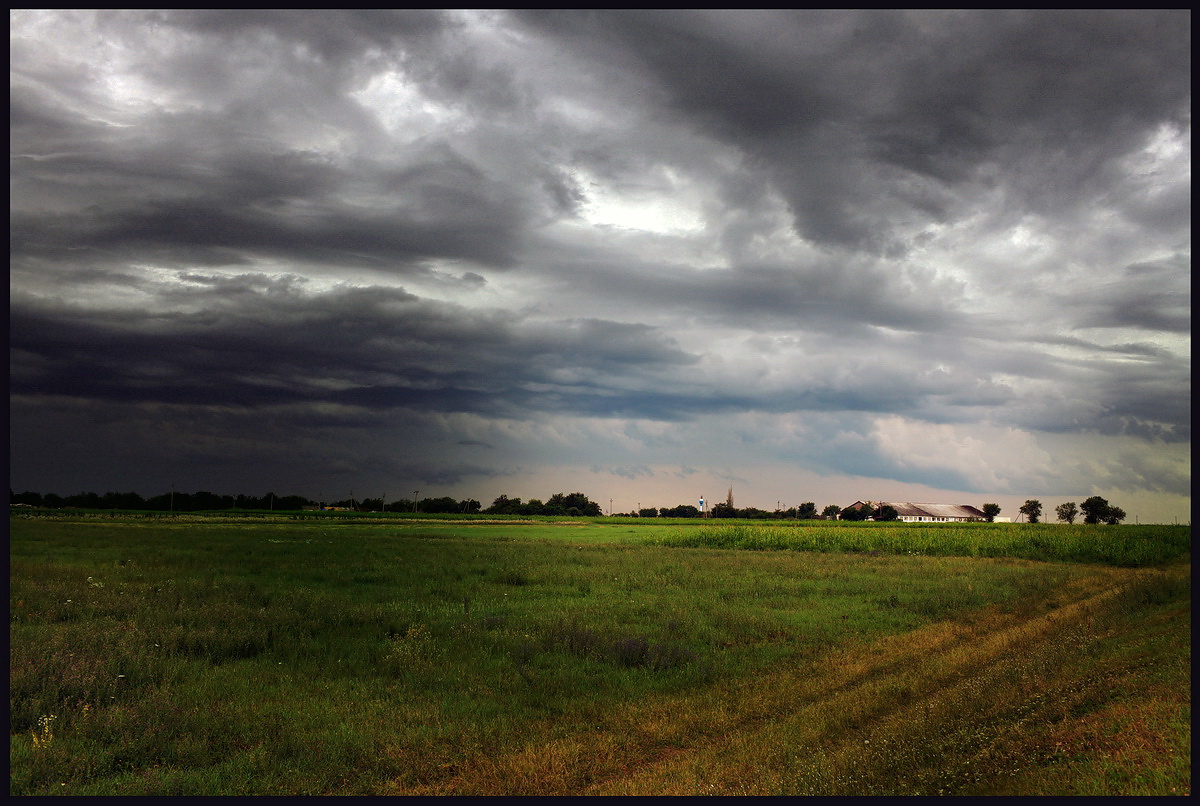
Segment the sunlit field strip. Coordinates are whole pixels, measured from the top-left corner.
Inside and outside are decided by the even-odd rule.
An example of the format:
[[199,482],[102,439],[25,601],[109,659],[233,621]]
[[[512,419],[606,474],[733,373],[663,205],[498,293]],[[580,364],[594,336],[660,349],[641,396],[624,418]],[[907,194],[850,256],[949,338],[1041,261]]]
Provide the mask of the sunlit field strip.
[[939,556],[1003,557],[1105,564],[1132,567],[1156,565],[1190,553],[1191,527],[1160,525],[1107,527],[1092,525],[1024,524],[843,524],[802,527],[746,523],[706,525],[665,534],[656,541],[664,545],[718,548],[844,552],[867,552]]

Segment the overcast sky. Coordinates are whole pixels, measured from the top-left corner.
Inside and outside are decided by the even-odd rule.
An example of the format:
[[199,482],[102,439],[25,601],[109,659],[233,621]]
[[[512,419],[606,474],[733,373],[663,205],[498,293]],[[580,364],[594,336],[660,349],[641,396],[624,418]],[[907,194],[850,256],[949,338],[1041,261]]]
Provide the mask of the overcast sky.
[[1190,12],[63,11],[10,11],[10,488],[43,492],[180,491],[349,497],[538,498],[579,490],[614,512],[734,497],[736,506],[847,505],[858,498],[1001,505],[1008,516],[1028,497],[1047,507],[1099,493],[1143,523],[1190,519]]

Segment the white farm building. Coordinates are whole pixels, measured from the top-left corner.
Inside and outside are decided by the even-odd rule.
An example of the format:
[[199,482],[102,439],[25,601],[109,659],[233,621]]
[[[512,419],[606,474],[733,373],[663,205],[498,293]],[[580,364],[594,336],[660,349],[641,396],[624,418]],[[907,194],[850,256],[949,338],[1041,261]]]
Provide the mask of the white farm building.
[[896,502],[880,501],[876,502],[857,501],[845,509],[859,509],[868,506],[874,509],[888,505],[897,511],[900,521],[917,523],[940,522],[985,522],[989,519],[986,514],[974,506],[930,503]]

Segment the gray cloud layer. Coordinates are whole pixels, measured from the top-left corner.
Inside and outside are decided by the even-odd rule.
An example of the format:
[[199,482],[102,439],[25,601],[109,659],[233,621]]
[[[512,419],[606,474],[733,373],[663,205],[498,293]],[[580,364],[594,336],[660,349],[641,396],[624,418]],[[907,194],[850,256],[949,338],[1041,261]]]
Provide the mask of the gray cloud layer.
[[[214,488],[251,463],[285,486],[320,484],[319,468],[289,478],[265,438],[302,430],[305,462],[369,480],[388,475],[448,484],[558,462],[645,481],[664,467],[730,461],[629,439],[623,451],[579,434],[572,451],[543,435],[505,439],[516,423],[631,420],[687,427],[714,417],[765,415],[764,432],[744,439],[742,464],[787,459],[767,452],[782,418],[848,416],[830,433],[799,438],[790,451],[798,467],[985,491],[992,482],[1022,489],[1017,462],[980,471],[964,452],[916,463],[887,455],[889,441],[981,433],[1070,436],[1079,458],[1118,438],[1139,458],[1172,445],[1172,462],[1126,461],[1130,486],[1180,493],[1190,451],[1190,14],[1186,12],[552,12],[12,11],[10,18],[12,468],[15,484],[117,486],[171,460],[147,419],[159,418],[178,442],[211,457],[196,482]],[[92,433],[91,458],[66,471],[63,451],[38,449],[68,433]],[[1085,491],[1101,483],[1081,457],[1044,483]],[[479,417],[479,434],[434,434],[432,423]],[[347,459],[347,444],[373,446],[369,459]],[[980,452],[1002,457],[1006,445],[981,442]],[[391,459],[378,435],[403,442]]]

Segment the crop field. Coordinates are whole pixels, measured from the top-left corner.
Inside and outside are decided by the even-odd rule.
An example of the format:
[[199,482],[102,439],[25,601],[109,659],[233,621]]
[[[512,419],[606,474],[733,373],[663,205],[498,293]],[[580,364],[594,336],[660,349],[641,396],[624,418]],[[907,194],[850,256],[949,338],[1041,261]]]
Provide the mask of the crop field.
[[10,795],[1190,795],[1190,528],[1170,526],[952,525],[641,521],[619,518],[514,520],[321,517],[279,513],[231,517],[21,513],[10,518]]

